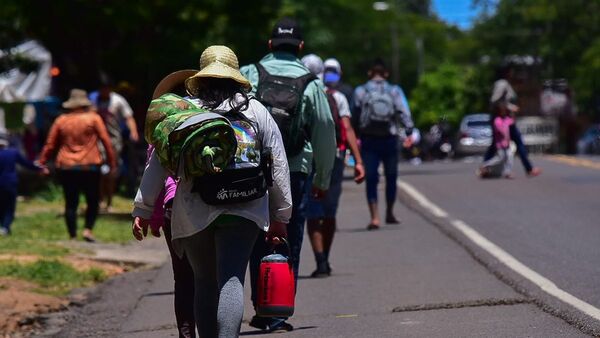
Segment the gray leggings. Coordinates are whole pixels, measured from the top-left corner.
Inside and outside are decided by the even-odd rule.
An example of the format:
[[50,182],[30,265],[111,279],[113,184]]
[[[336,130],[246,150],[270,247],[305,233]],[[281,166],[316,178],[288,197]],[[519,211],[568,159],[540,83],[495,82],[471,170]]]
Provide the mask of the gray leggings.
[[243,315],[244,305],[243,286],[247,264],[255,241],[260,230],[255,223],[242,217],[224,215],[219,217],[205,229],[189,237],[182,239],[182,244],[189,261],[194,272],[195,288],[194,310],[199,336],[203,338],[222,337],[238,337]]

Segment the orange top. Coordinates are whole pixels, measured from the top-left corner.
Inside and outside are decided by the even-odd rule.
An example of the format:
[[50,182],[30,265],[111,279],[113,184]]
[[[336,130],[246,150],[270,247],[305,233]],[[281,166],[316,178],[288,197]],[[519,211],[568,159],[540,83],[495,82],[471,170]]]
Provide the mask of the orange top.
[[44,164],[57,152],[55,163],[57,168],[67,169],[79,166],[100,165],[104,162],[98,145],[98,140],[100,140],[104,146],[109,164],[111,168],[116,168],[116,160],[108,133],[100,116],[94,111],[89,111],[77,110],[72,112],[61,115],[54,121],[39,159],[40,164]]

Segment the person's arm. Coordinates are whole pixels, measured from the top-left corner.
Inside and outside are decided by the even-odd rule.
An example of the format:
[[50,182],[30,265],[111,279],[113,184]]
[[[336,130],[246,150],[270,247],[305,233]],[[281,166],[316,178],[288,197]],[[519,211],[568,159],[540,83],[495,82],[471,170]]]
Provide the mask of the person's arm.
[[139,136],[136,122],[133,115],[133,111],[131,107],[125,98],[119,94],[113,93],[114,94],[112,99],[117,100],[117,108],[121,116],[124,120],[129,130],[130,139],[135,142],[139,141]]
[[130,139],[134,142],[138,142],[139,140],[139,135],[137,129],[137,125],[133,116],[131,116],[126,119],[126,124],[130,132]]
[[365,177],[365,172],[362,158],[360,152],[355,132],[351,122],[351,114],[348,102],[345,96],[341,92],[337,91],[333,93],[338,109],[339,115],[342,123],[341,127],[345,129],[347,143],[355,160],[354,173],[354,179],[356,183],[361,183]]
[[53,157],[59,145],[60,137],[60,124],[63,118],[58,117],[52,125],[48,134],[45,145],[41,152],[40,157],[38,161],[41,165],[45,165],[51,157]]
[[116,160],[111,141],[105,126],[100,116],[95,113],[93,123],[97,133],[106,151],[107,159],[109,165],[112,170],[116,170],[117,167]]
[[354,175],[354,179],[356,183],[362,183],[365,178],[365,172],[364,165],[361,154],[359,148],[356,136],[349,117],[342,117],[342,124],[346,131],[347,142],[351,152],[355,160],[355,165],[354,169],[355,171]]
[[310,140],[313,151],[313,158],[315,166],[314,170],[315,174],[313,183],[313,187],[323,191],[328,189],[330,182],[330,177],[334,162],[336,149],[335,130],[335,126],[324,89],[314,80],[307,87],[304,94],[308,97],[307,106],[305,110],[311,118],[310,127]]
[[268,188],[269,196],[269,200],[270,218],[271,222],[277,222],[287,224],[291,216],[292,208],[292,203],[290,183],[290,174],[285,151],[281,134],[277,125],[271,116],[266,110],[258,101],[252,99],[251,103],[252,107],[257,113],[256,115],[261,124],[259,128],[262,132],[262,144],[263,148],[270,148],[273,161],[273,185]]
[[15,153],[17,154],[16,161],[19,165],[23,166],[23,167],[33,171],[40,171],[44,168],[42,167],[37,165],[33,162],[27,159],[18,151]]
[[152,216],[157,198],[164,187],[164,183],[167,176],[167,172],[160,164],[155,152],[153,152],[143,174],[142,179],[134,200],[134,208],[132,212],[133,219],[132,230],[133,234],[136,239],[141,240],[146,236],[148,230],[149,222]]
[[396,91],[394,98],[394,102],[395,108],[399,115],[400,119],[406,130],[406,135],[410,136],[414,127],[414,123],[412,119],[412,116],[408,102],[408,101],[403,91],[399,86],[395,86],[394,90]]

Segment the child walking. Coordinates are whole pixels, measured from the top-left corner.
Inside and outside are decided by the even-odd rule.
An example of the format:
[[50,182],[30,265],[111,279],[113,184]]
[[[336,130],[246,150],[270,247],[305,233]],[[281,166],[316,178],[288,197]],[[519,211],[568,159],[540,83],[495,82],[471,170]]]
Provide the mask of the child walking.
[[493,138],[496,148],[496,154],[490,159],[483,163],[479,170],[479,176],[483,178],[494,177],[502,177],[510,179],[514,178],[512,173],[513,159],[512,153],[510,149],[510,128],[515,123],[513,118],[508,114],[506,109],[498,109],[498,115],[493,120],[492,126],[493,132]]
[[18,177],[16,169],[16,165],[18,164],[28,169],[36,171],[48,171],[43,167],[39,166],[28,160],[16,149],[9,146],[9,141],[5,135],[0,135],[0,236],[11,235],[11,225],[14,219],[17,197]]

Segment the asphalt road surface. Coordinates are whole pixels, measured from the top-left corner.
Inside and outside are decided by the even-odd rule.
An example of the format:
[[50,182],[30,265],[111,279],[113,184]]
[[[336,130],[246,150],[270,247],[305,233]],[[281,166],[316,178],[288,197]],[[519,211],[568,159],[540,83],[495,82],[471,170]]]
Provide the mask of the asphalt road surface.
[[[388,225],[377,231],[365,231],[368,220],[363,187],[346,180],[338,217],[339,223],[331,256],[333,276],[321,280],[308,277],[315,267],[308,239],[304,242],[295,315],[289,320],[296,330],[277,336],[294,337],[570,337],[600,335],[600,320],[593,318],[600,305],[600,163],[593,159],[580,160],[560,157],[537,157],[533,161],[545,170],[540,177],[526,178],[517,163],[515,180],[479,180],[474,174],[477,163],[465,161],[426,163],[420,166],[400,165],[399,198],[395,213],[403,222],[399,225]],[[54,328],[55,337],[176,337],[172,301],[172,274],[168,263],[160,269],[124,276],[110,281],[98,291],[90,304],[72,310],[58,329]],[[242,336],[270,336],[246,325],[253,313],[247,284],[245,319],[241,331]]]

